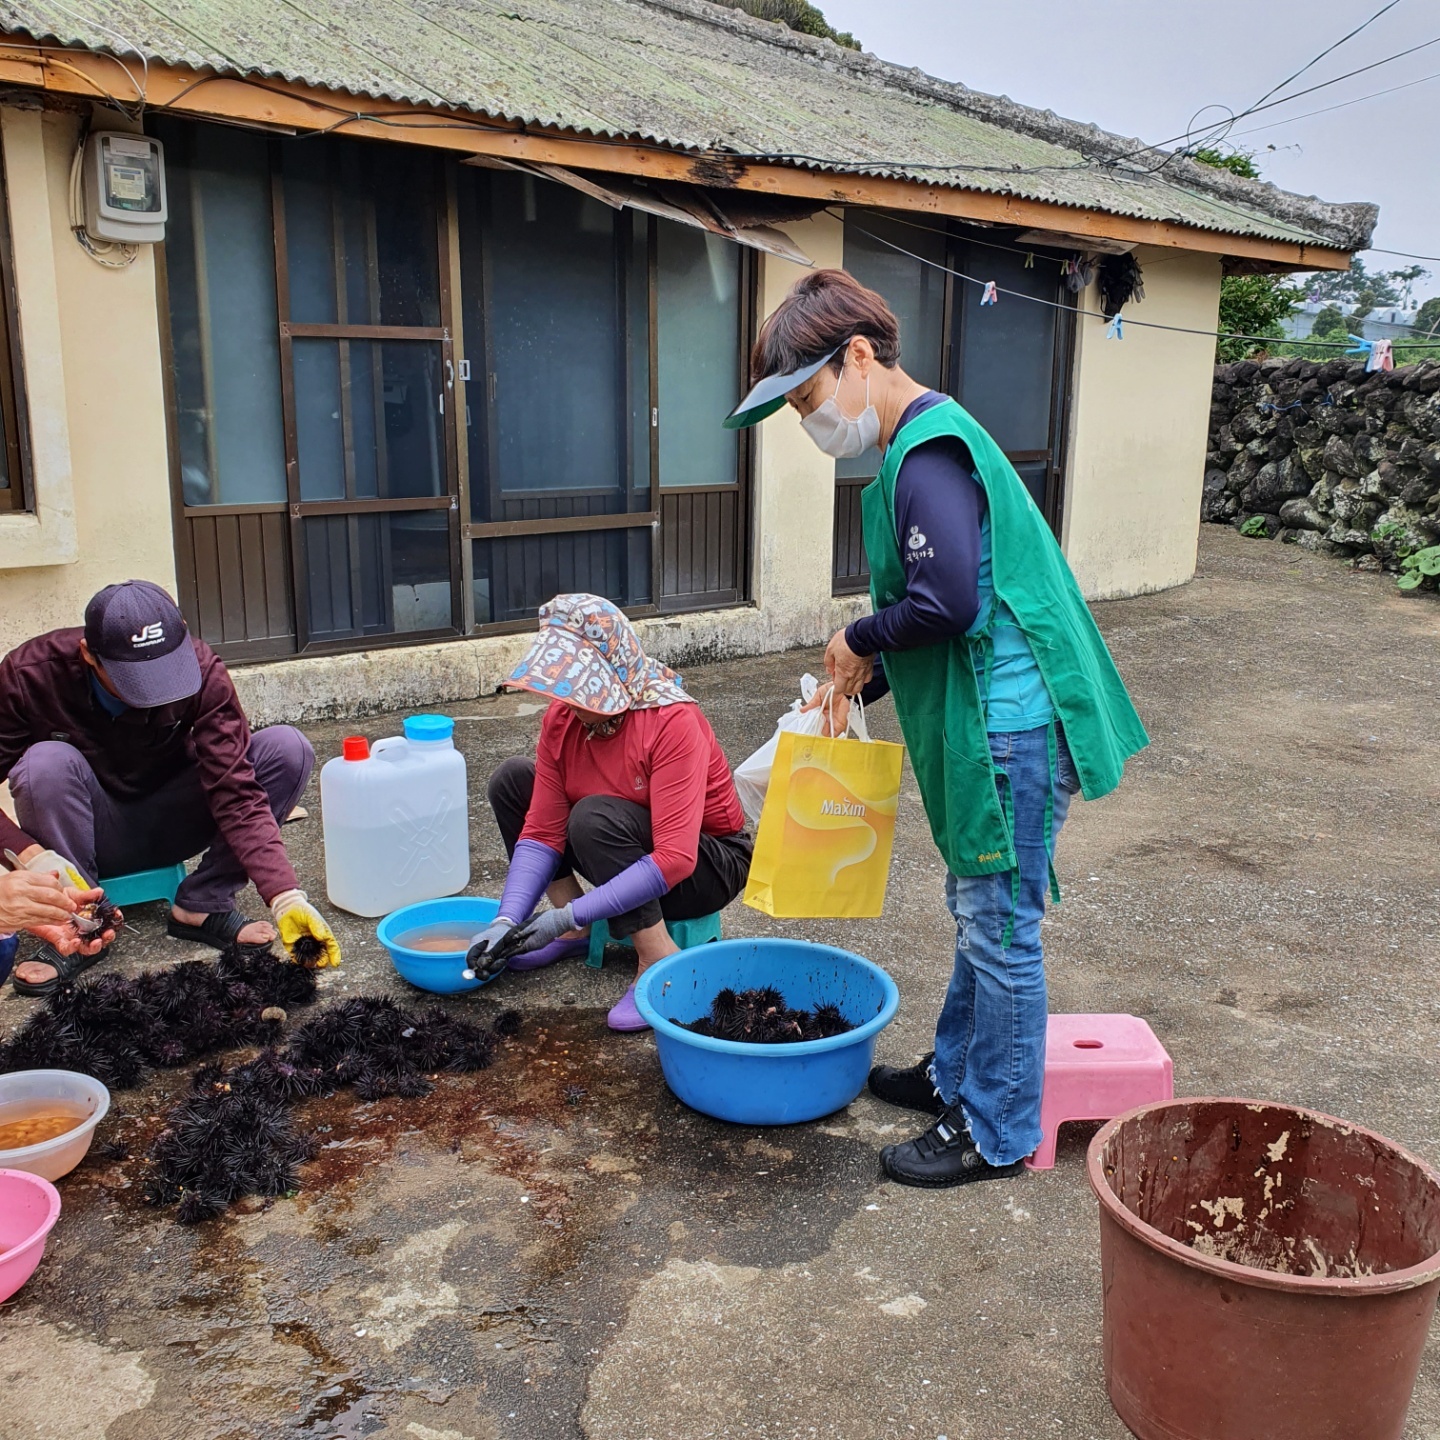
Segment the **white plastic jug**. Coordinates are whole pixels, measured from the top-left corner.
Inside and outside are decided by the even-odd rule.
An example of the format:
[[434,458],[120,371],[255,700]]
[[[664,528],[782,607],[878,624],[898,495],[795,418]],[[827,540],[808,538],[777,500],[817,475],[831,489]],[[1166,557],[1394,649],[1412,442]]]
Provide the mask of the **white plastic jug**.
[[403,737],[386,737],[371,746],[362,736],[345,739],[342,756],[327,761],[321,772],[321,797],[328,897],[333,904],[359,916],[376,917],[415,902],[455,895],[468,885],[470,872],[466,760],[453,746],[453,720],[443,716],[421,715],[406,718]]

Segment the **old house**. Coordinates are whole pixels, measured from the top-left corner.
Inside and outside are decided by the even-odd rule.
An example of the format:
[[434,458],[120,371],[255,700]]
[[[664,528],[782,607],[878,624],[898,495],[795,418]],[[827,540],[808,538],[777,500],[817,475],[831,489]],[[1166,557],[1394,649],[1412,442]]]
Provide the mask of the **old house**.
[[[865,599],[857,500],[876,463],[827,461],[784,414],[738,436],[718,424],[740,391],[753,329],[806,265],[845,265],[886,295],[903,320],[907,368],[958,397],[998,437],[1046,513],[1090,596],[1126,595],[1185,582],[1194,564],[1219,280],[1233,271],[1344,268],[1370,237],[1374,208],[1304,199],[695,0],[348,1],[308,12],[259,0],[14,0],[0,11],[0,128],[4,175],[0,647],[77,618],[96,587],[132,575],[174,587],[195,631],[245,671],[241,684],[260,717],[459,698],[492,689],[539,603],[561,589],[599,590],[645,620],[656,654],[738,654],[821,640]],[[103,136],[147,136],[111,198],[141,221],[167,206],[161,243],[99,240],[89,230],[91,167]],[[1144,272],[1144,299],[1125,308],[1125,339],[1108,338],[1093,285],[1075,294],[1067,263],[1095,252],[1132,252]]]

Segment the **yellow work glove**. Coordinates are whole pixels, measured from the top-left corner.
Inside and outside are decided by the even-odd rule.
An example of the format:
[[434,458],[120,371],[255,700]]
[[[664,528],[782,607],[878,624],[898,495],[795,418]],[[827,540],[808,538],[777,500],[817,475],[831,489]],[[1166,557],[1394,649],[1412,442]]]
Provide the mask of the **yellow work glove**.
[[[271,913],[282,944],[292,959],[315,969],[341,965],[341,953],[339,945],[326,921],[301,890],[293,888],[278,895],[270,902]],[[296,947],[302,941],[306,942],[298,953]]]

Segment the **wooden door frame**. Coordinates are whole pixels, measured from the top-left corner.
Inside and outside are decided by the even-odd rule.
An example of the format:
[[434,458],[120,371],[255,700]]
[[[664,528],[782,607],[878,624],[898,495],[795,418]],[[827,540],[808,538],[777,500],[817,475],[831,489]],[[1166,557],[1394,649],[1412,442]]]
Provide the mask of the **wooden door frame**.
[[[462,594],[456,406],[443,400],[454,393],[455,367],[450,324],[453,304],[450,282],[450,192],[441,155],[429,156],[436,209],[435,252],[440,323],[436,326],[298,322],[291,319],[282,145],[278,138],[270,144],[271,206],[275,253],[281,390],[284,425],[296,654],[308,656],[397,647],[461,637],[465,605]],[[306,501],[301,494],[293,352],[294,339],[428,342],[439,345],[443,494],[431,497],[358,497],[352,493],[354,464],[346,439],[346,498]],[[447,512],[451,625],[419,631],[366,633],[359,627],[346,635],[319,641],[311,639],[306,519],[345,515],[351,517],[348,538],[352,565],[351,611],[360,601],[354,572],[359,562],[358,517],[368,514],[386,515],[431,510]],[[349,402],[342,354],[341,387],[342,424],[349,430]],[[337,306],[344,306],[343,275],[335,276]],[[376,416],[377,430],[384,425],[383,406]],[[336,237],[336,267],[343,262]]]

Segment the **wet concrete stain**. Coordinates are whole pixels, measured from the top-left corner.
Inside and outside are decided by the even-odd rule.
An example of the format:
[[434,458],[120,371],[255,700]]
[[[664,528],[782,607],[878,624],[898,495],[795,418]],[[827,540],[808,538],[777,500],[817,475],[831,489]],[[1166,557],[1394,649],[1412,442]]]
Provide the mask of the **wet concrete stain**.
[[321,1145],[294,1198],[244,1202],[223,1218],[188,1229],[142,1202],[143,1155],[189,1076],[172,1074],[122,1098],[97,1140],[127,1145],[127,1160],[89,1159],[64,1185],[67,1218],[52,1261],[6,1310],[37,1313],[140,1351],[157,1388],[149,1406],[114,1421],[107,1440],[152,1440],[156,1437],[351,1440],[399,1427],[404,1417],[466,1435],[576,1437],[587,1373],[621,1323],[635,1288],[674,1259],[761,1267],[803,1261],[821,1251],[876,1178],[872,1147],[822,1126],[760,1131],[716,1122],[686,1109],[665,1090],[651,1039],[610,1033],[602,1010],[569,1007],[527,1010],[522,1034],[506,1042],[491,1069],[468,1076],[439,1076],[429,1096],[358,1104],[348,1092],[300,1104],[297,1114]]

